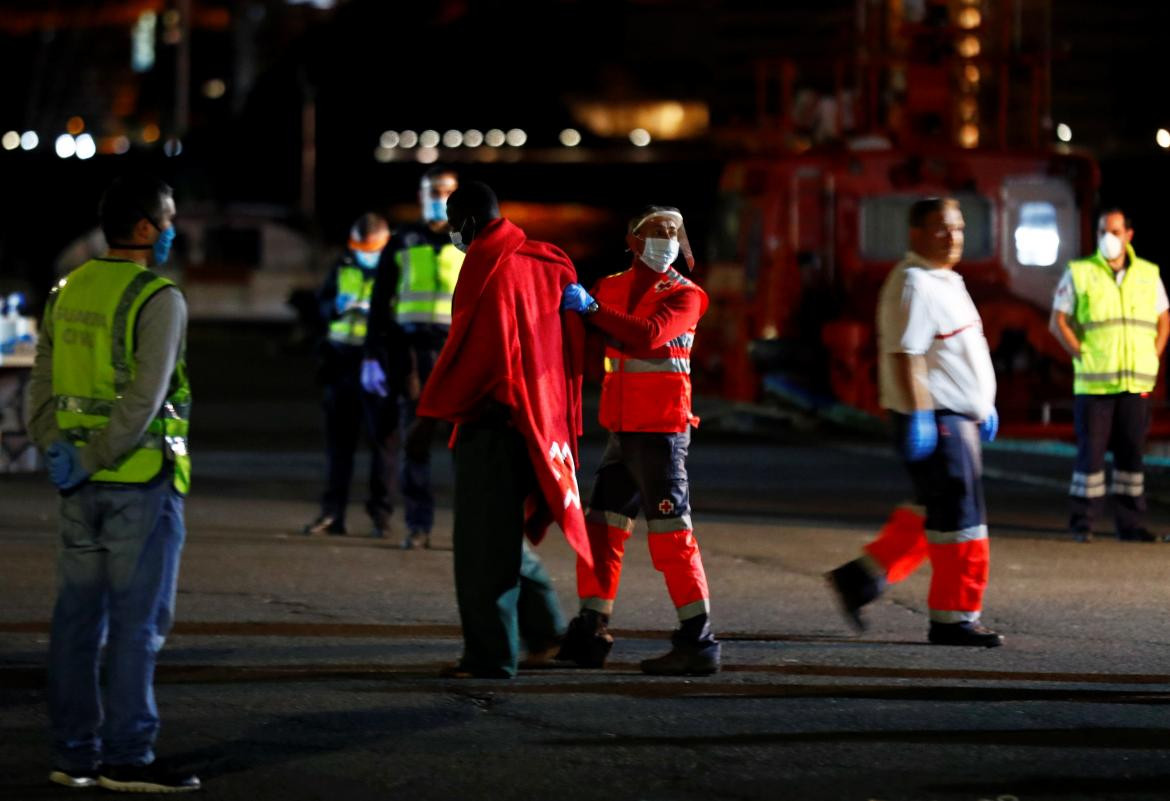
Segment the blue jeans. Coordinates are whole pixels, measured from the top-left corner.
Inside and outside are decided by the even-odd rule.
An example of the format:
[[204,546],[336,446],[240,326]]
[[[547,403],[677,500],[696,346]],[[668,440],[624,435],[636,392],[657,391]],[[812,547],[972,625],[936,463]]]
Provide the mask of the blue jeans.
[[[172,625],[179,561],[184,538],[183,499],[166,479],[151,487],[86,484],[60,498],[60,536],[58,595],[53,614],[49,658],[49,708],[57,769],[90,770],[100,762],[116,765],[145,765],[154,760],[153,746],[160,724],[152,686],[156,657]],[[99,679],[102,646],[105,650],[106,682],[104,713]]]

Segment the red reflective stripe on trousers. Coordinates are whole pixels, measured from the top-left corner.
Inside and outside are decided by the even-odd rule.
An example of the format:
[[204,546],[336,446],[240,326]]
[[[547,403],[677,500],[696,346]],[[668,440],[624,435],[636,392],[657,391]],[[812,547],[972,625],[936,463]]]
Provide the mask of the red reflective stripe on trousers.
[[988,582],[989,568],[989,539],[983,539],[947,544],[929,544],[929,553],[932,565],[932,574],[928,602],[929,608],[933,610],[977,612],[982,609],[982,599]]
[[604,600],[615,600],[619,585],[625,541],[631,534],[624,529],[610,526],[597,522],[587,522],[587,529],[594,565],[592,570],[579,557],[577,561],[577,574],[578,596],[582,598],[600,598]]
[[708,586],[697,541],[690,530],[681,530],[676,532],[662,533],[652,533],[648,535],[650,553],[654,567],[663,573],[671,599],[677,609],[709,598]]
[[906,507],[898,507],[892,512],[875,540],[864,547],[865,551],[884,568],[888,583],[900,582],[916,569],[928,555],[927,544],[925,537],[925,517]]

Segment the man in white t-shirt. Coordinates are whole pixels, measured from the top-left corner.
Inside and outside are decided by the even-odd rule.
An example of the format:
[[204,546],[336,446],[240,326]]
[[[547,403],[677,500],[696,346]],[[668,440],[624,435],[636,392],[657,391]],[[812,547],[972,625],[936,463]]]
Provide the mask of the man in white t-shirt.
[[912,204],[909,216],[910,253],[888,275],[879,294],[877,317],[880,403],[891,413],[896,445],[914,485],[915,503],[896,507],[876,539],[865,547],[861,556],[826,574],[848,620],[859,629],[864,628],[861,609],[929,558],[933,567],[928,599],[930,626],[928,637],[931,644],[992,647],[1002,645],[1002,637],[979,623],[988,574],[989,550],[982,484],[980,440],[992,441],[999,424],[994,404],[996,381],[980,318],[960,276],[952,270],[962,255],[964,221],[956,200],[929,197]]
[[1077,439],[1077,454],[1070,489],[1070,530],[1079,542],[1091,542],[1093,521],[1102,511],[1106,493],[1105,452],[1112,449],[1114,457],[1111,487],[1117,536],[1124,541],[1154,542],[1157,538],[1144,527],[1145,510],[1143,453],[1150,420],[1149,394],[1155,385],[1170,328],[1170,307],[1158,266],[1138,257],[1132,247],[1133,228],[1127,216],[1116,208],[1099,216],[1097,252],[1071,262],[1055,293],[1049,328],[1074,361],[1074,423]]

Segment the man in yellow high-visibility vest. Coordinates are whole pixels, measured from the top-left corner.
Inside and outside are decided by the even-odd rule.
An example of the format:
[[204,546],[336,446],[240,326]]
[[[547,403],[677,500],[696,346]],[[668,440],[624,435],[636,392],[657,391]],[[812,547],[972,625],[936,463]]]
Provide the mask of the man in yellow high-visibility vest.
[[346,535],[346,514],[359,430],[363,423],[372,449],[366,509],[371,521],[370,536],[382,538],[389,530],[393,506],[392,494],[395,478],[397,408],[392,400],[363,388],[364,352],[372,292],[378,264],[390,238],[389,225],[382,216],[368,212],[357,219],[350,229],[346,253],[330,272],[317,295],[320,318],[327,323],[326,336],[320,347],[321,366],[318,378],[324,387],[327,481],[318,516],[302,530],[306,534]]
[[[438,166],[430,168],[421,178],[419,195],[423,221],[395,228],[374,284],[366,346],[366,362],[363,368],[363,384],[368,392],[393,396],[396,383],[399,387],[400,430],[406,431],[415,418],[416,404],[450,329],[453,294],[465,253],[452,243],[446,208],[447,200],[458,187],[457,174],[450,168]],[[399,478],[407,529],[403,548],[428,547],[434,516],[434,500],[431,486],[429,452],[404,457]],[[392,374],[394,362],[403,362],[405,375],[400,377]],[[405,342],[405,354],[395,352],[399,342]]]
[[[146,268],[166,262],[174,235],[175,206],[170,187],[151,177],[120,178],[108,190],[101,205],[101,227],[109,246],[106,256],[87,261],[59,282],[47,302],[28,396],[29,431],[46,455],[50,477],[60,490],[59,584],[50,637],[48,694],[55,762],[50,781],[72,787],[100,786],[122,792],[174,792],[199,789],[198,777],[157,767],[152,749],[160,724],[153,692],[154,661],[172,625],[180,556],[185,536],[183,501],[191,480],[186,431],[191,398],[185,367],[186,304],[175,284]],[[104,700],[97,679],[103,643],[106,659]]]
[[1170,307],[1157,265],[1137,257],[1131,244],[1133,229],[1130,220],[1120,209],[1110,209],[1099,217],[1097,251],[1090,256],[1071,262],[1055,293],[1050,329],[1072,358],[1074,367],[1074,416],[1078,453],[1070,487],[1071,510],[1069,528],[1079,542],[1091,542],[1094,519],[1100,514],[1106,493],[1105,454],[1111,448],[1114,456],[1111,487],[1117,535],[1120,540],[1150,542],[1158,539],[1144,527],[1145,506],[1143,452],[1150,421],[1149,392],[1154,388],[1170,329]]

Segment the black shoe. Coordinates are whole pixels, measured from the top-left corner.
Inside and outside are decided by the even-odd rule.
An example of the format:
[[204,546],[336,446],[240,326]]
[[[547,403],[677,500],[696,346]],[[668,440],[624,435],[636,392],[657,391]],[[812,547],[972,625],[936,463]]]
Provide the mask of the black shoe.
[[88,788],[98,786],[99,770],[95,768],[86,770],[53,770],[48,777],[50,781],[59,785],[72,788]]
[[840,609],[847,622],[858,632],[865,631],[866,625],[860,609],[880,596],[885,587],[885,578],[874,578],[859,560],[855,559],[825,574],[826,579],[837,598]]
[[1087,530],[1074,530],[1072,532],[1073,538],[1075,542],[1087,544],[1093,542],[1093,536],[1091,531]]
[[1158,542],[1159,538],[1151,532],[1143,528],[1139,528],[1118,532],[1118,536],[1119,541],[1140,542]]
[[1003,645],[1003,636],[979,624],[970,622],[950,623],[931,622],[928,637],[929,642],[934,645],[966,646],[983,647],[997,647]]
[[564,639],[563,636],[554,638],[542,643],[528,646],[526,657],[518,663],[518,669],[525,670],[542,669],[556,666],[555,661],[559,654]]
[[402,550],[425,549],[430,549],[430,533],[422,530],[411,530],[404,539],[402,545]]
[[129,765],[120,766],[106,765],[101,768],[98,779],[100,786],[108,790],[123,792],[152,793],[173,793],[194,791],[202,788],[199,778],[187,772],[168,771],[154,764],[141,766]]
[[344,523],[338,520],[332,515],[323,514],[307,525],[303,528],[302,533],[306,535],[346,535],[346,530]]
[[649,675],[665,675],[669,676],[692,675],[711,675],[719,671],[721,664],[721,644],[717,641],[710,640],[702,642],[674,642],[670,651],[660,657],[644,660],[640,664],[642,672]]
[[555,657],[559,661],[573,662],[580,668],[602,668],[609,653],[613,647],[614,639],[607,629],[608,617],[594,610],[585,609],[570,622],[560,648]]

